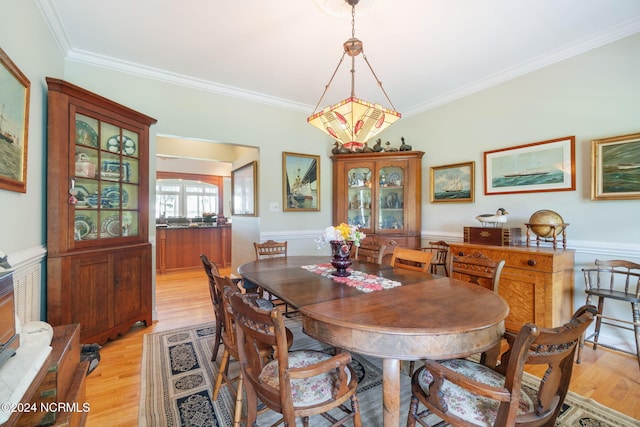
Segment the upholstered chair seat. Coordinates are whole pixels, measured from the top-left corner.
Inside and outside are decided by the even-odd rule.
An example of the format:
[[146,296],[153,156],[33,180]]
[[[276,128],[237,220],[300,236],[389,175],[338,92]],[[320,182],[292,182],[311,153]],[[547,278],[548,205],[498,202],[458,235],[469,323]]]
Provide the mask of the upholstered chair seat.
[[[332,393],[334,378],[335,375],[328,373],[324,373],[311,378],[297,379],[291,379],[291,389],[294,408],[295,407],[318,405],[332,400]],[[324,352],[308,350],[289,351],[289,368],[303,368],[330,359],[330,355]],[[279,361],[276,359],[266,364],[258,378],[275,389],[279,389],[278,364]],[[347,382],[350,382],[351,374],[349,369],[344,369],[347,376]]]
[[[441,389],[444,401],[447,405],[450,414],[478,426],[494,426],[500,402],[492,399],[475,394],[466,389],[445,380]],[[470,379],[493,387],[502,388],[505,383],[505,377],[501,374],[480,364],[463,359],[455,359],[438,362],[443,366]],[[433,381],[433,376],[429,370],[423,369],[418,375],[418,381],[425,395],[429,395],[429,387]],[[523,388],[518,413],[522,414],[534,411],[534,404],[530,397]]]

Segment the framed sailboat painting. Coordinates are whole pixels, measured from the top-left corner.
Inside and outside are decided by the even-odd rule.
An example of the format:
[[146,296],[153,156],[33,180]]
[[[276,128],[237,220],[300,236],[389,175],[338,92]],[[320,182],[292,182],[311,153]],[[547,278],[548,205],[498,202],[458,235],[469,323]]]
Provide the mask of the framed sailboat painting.
[[30,82],[4,51],[0,48],[0,189],[26,193],[27,151],[29,112]]
[[439,202],[474,202],[475,184],[475,162],[473,162],[460,163],[434,167],[431,167],[430,174],[430,200],[432,203]]
[[572,191],[576,189],[575,165],[575,135],[566,137],[484,152],[484,195],[560,191]]
[[594,140],[592,140],[592,177],[591,200],[621,200],[640,199],[640,133],[639,133]]
[[282,157],[283,179],[283,210],[292,212],[305,211],[320,211],[320,156],[312,155],[283,152]]

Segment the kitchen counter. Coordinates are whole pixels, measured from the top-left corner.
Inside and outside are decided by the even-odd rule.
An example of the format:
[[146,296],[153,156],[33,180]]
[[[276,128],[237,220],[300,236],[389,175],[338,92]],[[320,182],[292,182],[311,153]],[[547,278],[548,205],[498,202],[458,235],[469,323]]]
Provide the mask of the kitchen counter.
[[181,225],[160,225],[156,227],[156,238],[157,242],[156,257],[156,269],[161,274],[168,271],[203,267],[199,255],[204,254],[213,262],[220,267],[228,267],[231,263],[231,224],[220,225],[204,223],[197,226]]

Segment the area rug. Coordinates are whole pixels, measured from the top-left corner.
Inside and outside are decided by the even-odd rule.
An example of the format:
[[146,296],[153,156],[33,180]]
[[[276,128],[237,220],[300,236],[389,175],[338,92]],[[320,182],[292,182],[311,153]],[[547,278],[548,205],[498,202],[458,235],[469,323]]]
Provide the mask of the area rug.
[[[206,323],[190,327],[144,335],[139,420],[139,426],[169,427],[188,426],[198,427],[211,426],[227,427],[232,425],[235,399],[224,385],[217,399],[213,401],[211,397],[218,365],[211,362],[212,343],[215,332],[214,323]],[[570,392],[556,426],[577,427],[613,427],[640,426],[638,421],[610,409],[594,401]],[[352,364],[358,374],[359,380],[358,394],[362,415],[363,426],[382,426],[382,391],[381,360],[355,355]],[[300,348],[330,350],[327,346],[305,335],[301,330],[300,322],[294,319],[287,322],[295,337],[292,349]],[[401,375],[401,390],[405,391],[401,398],[401,424],[405,424],[410,398],[410,378],[406,375]],[[272,425],[280,416],[270,410],[258,416],[258,425]],[[311,417],[311,426],[327,426],[326,420],[321,417]],[[237,363],[232,363],[229,368],[232,377],[238,368]],[[533,384],[534,377],[527,374],[524,384]],[[221,348],[218,360],[223,356]]]

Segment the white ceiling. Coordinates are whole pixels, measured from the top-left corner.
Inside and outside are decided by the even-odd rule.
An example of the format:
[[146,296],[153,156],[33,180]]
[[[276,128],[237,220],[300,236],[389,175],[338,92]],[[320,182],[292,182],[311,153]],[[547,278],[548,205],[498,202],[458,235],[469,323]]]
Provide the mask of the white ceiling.
[[[67,59],[157,78],[311,113],[342,56],[342,43],[351,36],[351,15],[343,0],[38,0],[39,6]],[[396,109],[406,116],[422,111],[622,38],[640,31],[640,0],[361,0],[356,9],[356,36],[363,41],[365,54]],[[356,60],[356,97],[389,106],[361,55]],[[336,102],[350,95],[350,59],[346,57],[320,107]],[[347,11],[341,16],[330,15],[319,8],[319,2]]]

